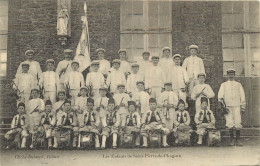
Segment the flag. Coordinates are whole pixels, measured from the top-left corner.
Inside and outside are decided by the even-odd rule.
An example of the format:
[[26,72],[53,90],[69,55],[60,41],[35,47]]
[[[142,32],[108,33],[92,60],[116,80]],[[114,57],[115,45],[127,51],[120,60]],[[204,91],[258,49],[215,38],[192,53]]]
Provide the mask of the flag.
[[87,6],[85,1],[84,6],[84,11],[85,15],[84,16],[83,15],[81,19],[83,22],[82,29],[82,33],[77,47],[76,52],[74,59],[74,60],[79,62],[79,71],[82,72],[88,67],[89,67],[91,62],[90,57],[90,51],[89,34],[88,28],[87,11]]

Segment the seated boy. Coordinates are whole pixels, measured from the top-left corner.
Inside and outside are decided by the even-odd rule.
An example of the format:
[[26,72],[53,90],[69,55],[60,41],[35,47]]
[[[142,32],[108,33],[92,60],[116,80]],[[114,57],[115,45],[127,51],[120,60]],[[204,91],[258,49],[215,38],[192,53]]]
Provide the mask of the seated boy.
[[121,118],[125,116],[126,115],[128,111],[127,110],[127,106],[128,102],[130,99],[129,95],[126,93],[125,92],[125,85],[123,84],[119,84],[117,85],[118,93],[115,93],[113,99],[114,97],[115,103],[115,105],[118,110],[118,112],[121,117]]
[[113,140],[112,147],[113,149],[117,148],[117,142],[118,128],[120,124],[120,116],[118,112],[115,108],[115,102],[113,98],[110,98],[108,102],[107,110],[104,110],[100,111],[100,117],[102,125],[102,142],[101,149],[105,149],[106,145],[106,140],[109,136],[111,133]]
[[[58,144],[57,139],[55,135],[58,129],[63,128],[74,129],[77,124],[77,120],[75,112],[72,110],[71,105],[71,101],[67,100],[64,103],[64,108],[59,110],[56,114],[56,128],[54,130],[54,143],[53,148],[57,148],[58,146]],[[77,137],[74,137],[73,140],[73,147],[76,147]]]
[[137,136],[135,142],[136,147],[139,147],[140,145],[140,137],[139,133],[140,131],[141,119],[139,114],[136,110],[136,103],[133,101],[129,101],[128,104],[128,112],[124,119],[122,119],[122,124],[125,126],[121,126],[125,128],[122,130],[126,133],[132,133],[136,135]]
[[18,105],[18,110],[17,108],[18,113],[19,114],[15,115],[11,123],[11,130],[9,130],[5,135],[6,140],[7,138],[7,144],[6,149],[10,149],[11,147],[11,142],[13,142],[17,134],[21,133],[22,140],[21,143],[21,148],[26,148],[26,142],[28,135],[29,137],[28,130],[28,117],[25,113],[25,104],[21,102]]
[[52,148],[53,128],[54,130],[55,122],[56,122],[55,117],[56,117],[55,113],[52,109],[52,102],[49,100],[48,99],[45,103],[45,112],[42,113],[41,126],[42,124],[45,132],[45,135],[48,140],[48,148]]
[[189,112],[185,110],[185,103],[181,98],[178,103],[177,110],[174,115],[173,122],[173,127],[174,125],[173,129],[175,138],[175,141],[176,145],[179,141],[178,142],[178,137],[177,130],[182,131],[189,131],[191,130],[190,123],[190,117]]
[[88,88],[86,86],[82,86],[80,89],[80,96],[76,97],[75,101],[74,110],[78,111],[82,111],[81,112],[87,108],[87,101],[88,97],[87,96],[88,92]]
[[202,139],[203,137],[206,133],[206,129],[209,128],[215,128],[215,119],[214,115],[212,111],[208,109],[208,99],[205,97],[201,97],[201,110],[197,111],[194,120],[197,125],[197,134],[199,135],[199,139],[197,143],[197,144],[201,145],[202,143]]
[[95,108],[98,112],[102,109],[106,109],[106,106],[107,108],[109,98],[107,96],[106,98],[107,88],[103,87],[102,87],[100,88],[99,89],[99,93],[100,97],[98,97],[95,101]]
[[146,148],[148,145],[147,143],[148,131],[152,129],[160,129],[163,135],[162,140],[163,147],[169,147],[169,146],[166,141],[167,141],[167,135],[169,134],[169,130],[170,129],[166,128],[166,121],[164,116],[162,112],[157,107],[157,103],[155,98],[150,98],[149,101],[150,110],[148,110],[146,114],[142,117],[141,134],[143,137],[143,143],[142,147]]
[[80,148],[80,136],[81,138],[80,132],[83,131],[87,132],[91,132],[95,133],[95,147],[96,149],[100,148],[99,137],[99,132],[98,127],[100,123],[100,119],[99,114],[95,109],[94,111],[94,101],[92,98],[88,98],[87,101],[87,108],[84,110],[78,110],[77,114],[78,124],[79,127],[75,128],[74,131],[74,137],[78,135],[79,135],[78,142],[78,148]]

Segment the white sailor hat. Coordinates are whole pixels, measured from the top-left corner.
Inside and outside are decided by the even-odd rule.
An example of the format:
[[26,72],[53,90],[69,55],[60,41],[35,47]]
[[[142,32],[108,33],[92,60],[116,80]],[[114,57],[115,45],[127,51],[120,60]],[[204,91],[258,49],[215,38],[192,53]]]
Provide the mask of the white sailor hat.
[[133,63],[132,65],[131,63],[131,67],[139,67],[139,64],[137,63]]
[[153,59],[159,59],[160,58],[159,55],[154,55],[150,58]]
[[88,90],[88,87],[84,86],[83,86],[79,88],[81,89],[80,90],[84,89]]
[[46,59],[46,64],[51,63],[55,64],[55,61],[52,59],[48,59],[47,61]]
[[199,73],[197,76],[197,77],[202,76],[206,77],[206,74],[204,73]]
[[60,89],[59,91],[58,89],[57,95],[59,95],[59,93],[63,93],[66,94],[66,91],[62,89]]
[[137,80],[136,85],[141,84],[143,84],[144,86],[145,82],[143,81],[138,81]]
[[173,59],[177,57],[181,58],[181,55],[179,54],[174,54],[173,57]]
[[75,63],[79,65],[79,62],[74,60],[75,61],[72,61],[71,65]]
[[104,86],[102,86],[98,89],[101,90],[106,90],[108,89]]
[[172,82],[166,82],[165,81],[164,86],[167,85],[172,85]]
[[126,54],[126,49],[119,49],[118,54],[122,53],[120,52],[125,52]]
[[118,83],[117,88],[121,87],[125,87],[125,85],[123,84],[119,84]]
[[69,54],[70,54],[74,51],[70,49],[66,49],[65,48],[64,53]]
[[100,51],[104,53],[105,53],[105,49],[101,48],[99,48],[95,50],[96,53],[100,52]]
[[112,64],[117,63],[121,64],[120,63],[122,62],[118,59],[114,59],[112,62]]
[[29,68],[30,64],[24,62],[24,63],[21,64],[21,66],[28,66]]
[[150,54],[150,52],[148,51],[143,51],[142,55],[147,54],[151,55]]
[[34,51],[32,50],[27,50],[26,52],[25,50],[25,55],[32,54],[34,54]]
[[162,53],[163,52],[167,50],[171,51],[171,48],[169,47],[163,47],[162,49]]
[[97,60],[93,60],[91,63],[91,67],[93,65],[99,65],[101,63]]
[[234,69],[227,69],[226,72],[229,73],[235,73],[237,71]]
[[196,45],[191,45],[190,44],[189,49],[197,49],[198,51],[199,47]]

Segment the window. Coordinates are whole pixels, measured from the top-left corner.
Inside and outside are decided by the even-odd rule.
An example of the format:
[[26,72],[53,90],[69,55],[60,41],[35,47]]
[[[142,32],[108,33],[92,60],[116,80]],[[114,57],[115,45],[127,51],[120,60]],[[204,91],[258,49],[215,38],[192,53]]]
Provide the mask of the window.
[[255,1],[256,2],[222,2],[222,37],[223,59],[224,76],[227,68],[232,68],[236,69],[238,76],[253,77],[260,76],[260,20],[259,15],[260,7],[259,5],[260,3]]
[[154,54],[161,55],[161,51],[163,47],[167,46],[171,47],[172,43],[172,37],[171,33],[172,29],[171,12],[171,1],[126,1],[121,3],[120,30],[120,47],[126,49],[130,61],[137,61],[142,58],[142,54],[143,50],[149,50],[152,56]]
[[4,1],[0,1],[0,77],[6,76],[7,62],[7,43],[8,25],[8,1],[6,0]]

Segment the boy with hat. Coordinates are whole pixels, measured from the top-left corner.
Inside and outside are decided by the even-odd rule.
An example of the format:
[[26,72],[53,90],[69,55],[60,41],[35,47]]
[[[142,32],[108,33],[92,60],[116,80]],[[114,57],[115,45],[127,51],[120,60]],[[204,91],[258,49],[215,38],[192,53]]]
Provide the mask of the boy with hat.
[[203,137],[206,133],[206,129],[209,128],[215,128],[215,118],[213,112],[209,109],[208,108],[208,99],[205,97],[201,97],[201,108],[200,110],[196,112],[194,120],[197,125],[197,134],[199,135],[199,139],[197,143],[197,144],[201,145],[202,143],[202,139]]
[[148,109],[149,111],[149,101],[150,97],[148,93],[146,92],[145,91],[145,85],[144,81],[139,81],[136,83],[138,90],[138,92],[137,92],[133,95],[132,100],[136,102],[136,106],[138,111],[137,112],[139,113],[142,118],[144,114],[145,114]]
[[135,142],[135,146],[138,147],[140,146],[140,134],[139,136],[141,122],[141,118],[139,114],[136,110],[136,103],[133,101],[128,101],[128,112],[124,118],[122,120],[123,133],[135,134],[136,138]]
[[127,93],[131,96],[138,91],[136,83],[139,81],[144,81],[144,76],[140,74],[139,73],[139,65],[137,63],[133,63],[135,64],[132,64],[132,73],[128,76],[126,86]]
[[176,54],[173,56],[173,60],[175,64],[172,69],[171,76],[171,81],[173,86],[173,90],[177,93],[179,94],[179,98],[183,100],[184,101],[186,106],[188,106],[186,102],[186,96],[187,96],[186,92],[186,88],[189,82],[189,78],[186,70],[180,66],[181,62],[181,56],[180,54]]
[[67,74],[65,78],[64,83],[66,87],[69,91],[72,98],[71,97],[72,106],[74,106],[75,100],[80,90],[80,87],[85,85],[83,74],[78,71],[79,65],[80,64],[76,61],[74,61],[71,63],[72,71]]
[[74,130],[74,137],[75,137],[79,136],[78,139],[78,148],[82,147],[80,145],[80,143],[81,139],[79,138],[81,137],[80,132],[83,131],[87,132],[91,132],[95,133],[95,147],[96,149],[100,148],[99,137],[99,132],[98,127],[100,123],[100,119],[99,114],[94,108],[94,100],[91,98],[89,98],[88,97],[86,106],[87,105],[86,109],[77,111],[77,113],[78,127],[75,127]]
[[[221,102],[225,101],[226,106],[229,111],[225,116],[226,120],[226,125],[228,129],[229,127],[231,141],[230,145],[235,145],[242,146],[242,144],[240,141],[240,129],[242,128],[241,121],[241,113],[245,112],[245,108],[246,104],[245,95],[244,89],[240,83],[234,80],[235,74],[235,70],[233,69],[228,69],[227,72],[228,80],[225,82],[221,84],[218,94],[218,101]],[[234,141],[233,130],[236,130],[236,141]]]
[[107,108],[109,98],[107,96],[106,98],[107,88],[103,87],[100,87],[99,90],[99,95],[101,97],[99,97],[95,100],[95,104],[94,104],[96,108],[96,109],[98,112],[102,109],[105,109],[106,111],[106,106]]
[[172,83],[170,82],[166,82],[164,85],[165,91],[161,93],[158,103],[158,107],[162,109],[163,113],[164,116],[166,120],[166,124],[167,128],[171,130],[173,126],[172,127],[174,114],[176,107],[177,109],[178,99],[179,101],[177,92],[172,91]]
[[[56,128],[55,128],[53,133],[54,135],[54,143],[53,148],[58,148],[58,144],[56,136],[55,136],[58,129],[60,128],[75,129],[73,128],[77,127],[77,118],[76,114],[73,110],[71,106],[71,101],[67,100],[64,103],[64,108],[59,110],[56,114]],[[74,137],[73,140],[73,147],[75,148],[77,145],[77,137]]]
[[171,57],[171,49],[168,47],[164,47],[162,50],[162,52],[163,54],[161,59],[160,60],[158,65],[160,66],[163,71],[165,75],[166,81],[170,81],[171,76],[171,72],[168,71],[171,71],[174,65],[174,63]]
[[128,101],[130,101],[130,98],[128,94],[126,93],[125,92],[125,85],[123,84],[118,84],[117,87],[118,92],[116,94],[115,93],[113,97],[115,101],[115,105],[118,110],[119,115],[122,117],[124,117],[128,111],[127,110]]
[[99,97],[99,88],[104,86],[104,78],[103,74],[102,74],[98,72],[99,66],[99,61],[95,60],[91,63],[92,72],[88,73],[86,79],[86,85],[87,87],[91,87],[91,88],[93,95],[93,99],[97,99],[95,98]]
[[148,70],[147,71],[145,77],[145,88],[148,89],[149,92],[151,97],[156,98],[158,100],[165,82],[166,82],[165,74],[164,74],[163,70],[159,67],[158,62],[159,64],[159,56],[152,56],[152,60],[153,66]]
[[16,78],[19,74],[23,73],[22,64],[27,63],[25,64],[29,64],[30,68],[29,67],[28,73],[30,73],[31,74],[36,85],[38,86],[38,82],[41,77],[42,73],[42,72],[39,62],[35,61],[34,60],[34,51],[32,50],[27,50],[25,53],[26,58],[27,56],[27,60],[21,63],[18,68],[17,71],[16,76],[15,76]]
[[127,61],[126,50],[124,49],[120,49],[118,52],[120,61],[121,63],[120,62],[120,66],[119,70],[123,73],[124,73],[126,80],[128,76],[131,72],[131,68],[130,65]]
[[56,74],[59,76],[60,88],[60,89],[64,89],[65,90],[64,80],[67,74],[71,71],[72,71],[71,65],[72,61],[72,50],[68,49],[65,49],[64,52],[64,60],[60,61],[57,66],[56,70]]
[[80,96],[76,97],[75,101],[74,110],[77,111],[81,112],[87,108],[87,102],[88,98],[87,96],[88,92],[88,88],[84,86],[83,85],[80,89]]
[[56,111],[55,113],[52,109],[52,102],[49,100],[48,99],[45,103],[45,111],[41,113],[41,124],[43,127],[45,132],[45,136],[48,140],[48,148],[52,148],[53,131],[54,128],[56,124],[55,121],[56,123]]
[[21,102],[18,105],[17,110],[18,112],[19,113],[14,116],[12,121],[11,124],[11,130],[8,131],[4,136],[7,140],[7,145],[5,148],[5,149],[9,149],[11,148],[11,144],[14,140],[16,135],[20,133],[21,133],[22,140],[21,143],[21,148],[26,148],[26,142],[28,135],[29,137],[28,130],[28,117],[25,113],[25,104]]
[[54,103],[56,104],[53,105],[53,110],[57,112],[58,110],[62,109],[62,107],[66,99],[66,94],[65,90],[61,89],[60,89],[57,94],[58,101]]
[[198,48],[199,49],[197,45],[192,45],[190,46],[189,47],[190,53],[191,55],[187,58],[184,61],[182,67],[186,70],[187,70],[188,75],[190,84],[189,85],[189,94],[190,96],[192,91],[194,87],[194,86],[198,84],[197,75],[200,73],[205,73],[205,70],[203,60],[199,57],[197,56],[198,52]]
[[189,112],[185,110],[185,103],[181,98],[178,102],[177,109],[173,117],[173,130],[175,138],[175,143],[177,144],[179,143],[178,136],[178,132],[176,131],[188,132],[186,131],[190,132],[191,128],[189,125],[190,125],[190,117]]
[[100,118],[102,126],[102,131],[101,136],[102,134],[102,140],[101,149],[105,149],[106,145],[106,140],[111,134],[112,136],[113,141],[112,146],[113,148],[117,148],[117,142],[118,128],[120,124],[120,116],[117,110],[116,108],[115,110],[115,102],[113,98],[110,98],[108,101],[107,110],[104,110],[100,111]]
[[162,112],[157,107],[157,102],[155,98],[150,98],[149,101],[150,110],[147,111],[142,118],[141,133],[141,134],[143,137],[143,143],[142,147],[146,147],[145,148],[149,145],[147,143],[148,131],[152,129],[159,129],[162,133],[163,134],[162,139],[162,143],[163,147],[167,147],[169,146],[167,143],[167,135],[168,135],[170,131],[169,130],[166,126],[166,121],[164,116]]
[[[191,98],[194,100],[196,100],[195,104],[196,110],[196,111],[201,109],[200,105],[200,101],[201,97],[205,97],[209,99],[214,97],[215,95],[211,87],[210,86],[210,85],[204,83],[205,81],[206,74],[204,73],[200,73],[199,75],[198,73],[198,78],[199,84],[196,85],[193,90],[191,94]],[[210,109],[210,103],[208,106],[208,109]],[[209,101],[208,102],[209,104]]]
[[27,63],[22,63],[21,65],[22,69],[22,73],[18,73],[16,76],[16,77],[13,82],[13,88],[17,93],[17,95],[21,98],[17,100],[24,103],[25,103],[26,107],[28,102],[28,101],[30,97],[30,93],[33,88],[36,87],[36,84],[32,75],[29,73],[28,72],[30,65]]
[[52,59],[48,59],[46,62],[47,67],[47,71],[45,72],[43,72],[42,76],[39,82],[40,88],[44,90],[44,99],[47,100],[51,100],[52,103],[54,103],[56,98],[56,93],[60,86],[59,79],[58,75],[54,72],[54,67],[55,61]]
[[124,73],[122,73],[119,69],[121,61],[117,59],[113,60],[112,64],[113,68],[108,75],[108,77],[106,81],[106,85],[108,86],[108,90],[110,86],[110,91],[112,94],[116,93],[117,89],[117,85],[120,84],[126,84],[126,81]]
[[98,72],[101,72],[99,73],[103,74],[104,78],[106,79],[108,75],[108,71],[110,70],[111,66],[109,61],[108,61],[104,58],[105,56],[105,50],[102,48],[100,48],[96,50],[97,56],[98,54],[99,61],[98,59],[99,63],[99,67]]
[[152,64],[149,58],[150,56],[150,52],[148,51],[143,51],[142,55],[143,59],[139,62],[138,62],[140,66],[139,71],[140,74],[144,76],[145,76],[146,71],[150,69],[151,66],[152,68]]

